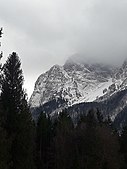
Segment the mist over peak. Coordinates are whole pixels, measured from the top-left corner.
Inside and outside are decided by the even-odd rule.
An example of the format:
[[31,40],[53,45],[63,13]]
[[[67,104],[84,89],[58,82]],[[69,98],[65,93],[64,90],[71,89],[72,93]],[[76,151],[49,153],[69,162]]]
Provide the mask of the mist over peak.
[[74,54],[69,57],[68,58],[65,63],[66,64],[70,64],[75,63],[77,64],[88,65],[86,64],[91,65],[100,65],[104,67],[104,66],[115,67],[113,68],[121,66],[123,63],[123,62],[127,61],[127,59],[121,59],[121,63],[120,61],[118,64],[116,60],[112,61],[110,58],[110,60],[106,60],[106,58],[104,59],[93,57],[94,58],[90,57],[89,58],[86,54],[80,53],[82,54],[78,53],[76,53]]

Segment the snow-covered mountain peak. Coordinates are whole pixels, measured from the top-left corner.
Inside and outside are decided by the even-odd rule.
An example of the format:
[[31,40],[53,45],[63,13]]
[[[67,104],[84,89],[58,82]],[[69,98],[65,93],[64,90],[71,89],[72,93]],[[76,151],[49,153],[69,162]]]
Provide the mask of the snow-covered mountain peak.
[[52,66],[49,71],[51,72],[52,71],[58,71],[62,69],[62,66],[61,66],[57,64],[53,66]]
[[121,81],[121,82],[125,80],[127,77],[127,60],[125,60],[120,68],[117,69],[115,74],[114,75],[114,79],[117,81]]
[[[38,79],[35,84],[35,88],[33,93],[30,99],[30,106],[33,107],[38,107],[49,101],[53,99],[59,98],[64,99],[68,102],[68,106],[76,103],[85,101],[90,102],[103,95],[103,91],[107,86],[112,84],[111,75],[111,68],[100,64],[96,64],[84,63],[77,62],[71,57],[63,66],[55,65],[54,66],[50,68],[50,70],[45,73],[42,74]],[[92,91],[94,96],[92,99]]]
[[[87,106],[92,104],[95,105],[100,105],[100,107],[104,113],[110,113],[111,119],[113,120],[117,117],[118,113],[122,111],[123,109],[127,107],[127,78],[127,62],[126,60],[120,68],[115,68],[111,66],[103,64],[97,63],[79,62],[72,58],[65,62],[64,66],[56,65],[52,66],[48,71],[40,75],[35,84],[34,91],[30,99],[30,105],[34,120],[37,119],[38,115],[42,111],[46,112],[52,115],[54,115],[61,111],[62,109],[70,107],[75,107],[75,111],[77,114],[79,107],[86,104]],[[87,102],[95,102],[93,103],[85,103]],[[75,115],[73,110],[71,113]],[[77,104],[81,102],[83,104]],[[107,105],[104,107],[102,106]]]

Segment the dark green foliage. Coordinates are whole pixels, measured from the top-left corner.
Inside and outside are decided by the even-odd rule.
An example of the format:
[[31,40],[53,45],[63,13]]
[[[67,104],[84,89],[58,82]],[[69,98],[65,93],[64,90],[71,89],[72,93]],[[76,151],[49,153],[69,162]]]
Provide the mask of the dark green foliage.
[[32,123],[31,115],[29,111],[28,107],[24,107],[24,108],[19,116],[18,123],[18,125],[17,132],[13,141],[12,148],[12,155],[14,162],[14,164],[15,168],[22,169],[34,169],[34,160],[33,156],[34,150],[34,135],[35,131],[33,121]]
[[[65,99],[59,98],[55,99],[57,98],[52,99],[52,100],[47,102],[43,104],[44,105],[36,108],[34,107],[35,108],[31,108],[32,115],[34,120],[37,121],[38,118],[42,111],[43,112],[48,112],[48,114],[49,114],[54,111],[58,108],[63,106],[64,108],[67,104],[67,101]],[[57,112],[56,115],[57,117]]]
[[[9,140],[7,139],[7,135],[6,131],[3,126],[4,124],[4,112],[3,107],[1,103],[1,95],[0,98],[0,169],[8,169],[9,167],[9,147],[10,149],[9,144]],[[0,88],[1,90],[2,70],[2,65],[0,62]],[[3,30],[1,27],[0,32],[0,38],[1,38],[3,33],[2,30]],[[0,58],[1,59],[2,57],[2,53],[1,51]],[[1,43],[0,41],[0,45],[1,47]]]
[[9,167],[9,140],[8,142],[6,132],[1,126],[0,128],[0,169],[8,169]]
[[56,132],[60,131],[60,133],[62,133],[66,135],[66,134],[70,133],[70,131],[74,128],[73,123],[71,119],[71,118],[67,112],[67,110],[62,111],[64,112],[60,112],[56,121]]
[[91,110],[88,114],[89,115],[85,116],[81,115],[80,119],[77,126],[74,128],[70,117],[66,111],[62,113],[60,113],[58,118],[55,124],[54,146],[55,152],[55,169],[60,169],[58,168],[65,169],[117,169],[115,168],[120,169],[121,163],[121,156],[119,153],[119,146],[118,137],[115,133],[114,135],[110,125],[109,127],[107,123],[103,122],[103,119],[100,112],[95,110]]
[[5,115],[6,121],[6,127],[9,134],[15,133],[18,126],[18,122],[19,114],[21,113],[22,109],[22,100],[24,96],[23,87],[22,89],[23,81],[23,77],[21,67],[21,63],[17,54],[13,52],[12,55],[9,56],[3,68],[3,75],[2,86],[2,90],[1,97],[4,109],[6,113]]
[[103,119],[98,111],[91,110],[88,114],[87,116],[81,116],[80,121],[80,122],[76,128],[76,140],[78,140],[78,142],[74,141],[75,143],[75,147],[77,147],[77,157],[75,161],[75,163],[77,159],[77,163],[75,164],[78,164],[77,168],[96,169],[103,169],[104,167],[107,169],[111,169],[120,168],[121,164],[121,157],[119,153],[119,147],[118,136],[114,135],[110,127],[108,127],[107,123],[103,122]]
[[[85,103],[87,102],[76,104],[74,105],[69,107],[68,110],[67,110],[70,115],[73,116],[73,114],[77,114],[77,115],[85,113],[85,115],[89,112],[89,110],[98,108],[101,113],[102,113],[103,117],[108,118],[108,116],[112,116],[115,111],[118,107],[122,107],[123,103],[121,100],[123,100],[123,99],[127,94],[127,89],[120,91],[113,95],[107,100],[100,102],[91,102]],[[115,124],[115,127],[117,127],[117,129],[120,129],[121,124],[121,120],[123,124],[125,123],[124,119],[125,119],[127,115],[126,114],[127,107],[124,108],[126,109],[124,109],[119,113],[118,114],[116,117],[115,122],[114,120]],[[84,111],[85,109],[85,112]]]
[[[119,113],[118,114],[115,119],[113,123],[113,125],[116,129],[121,130],[123,130],[121,129],[127,125],[127,106],[125,106],[123,110]],[[122,124],[122,125],[121,126],[121,124]]]
[[[33,122],[31,116],[27,102],[26,95],[23,89],[23,78],[21,66],[21,63],[17,54],[13,52],[9,57],[3,68],[2,85],[2,90],[0,98],[0,169],[71,169],[127,169],[127,128],[124,128],[123,132],[120,138],[121,151],[120,151],[118,135],[113,132],[109,115],[108,113],[106,122],[101,114],[98,109],[95,109],[97,103],[93,103],[94,108],[89,111],[84,112],[84,106],[82,103],[80,108],[76,107],[75,111],[82,115],[78,118],[78,122],[74,125],[70,116],[76,112],[68,112],[68,110],[65,110],[58,115],[51,119],[47,114],[43,113],[40,114],[35,131],[35,127]],[[66,104],[65,101],[59,100],[58,104],[53,101],[50,106],[45,104],[45,108],[49,111],[52,106],[54,108],[61,104]],[[91,108],[91,104],[87,104],[87,110]],[[122,162],[121,153],[123,154],[123,160]],[[34,159],[36,163],[36,167],[35,168]],[[121,97],[124,95],[120,92]],[[34,137],[36,133],[36,140]],[[112,99],[112,102],[116,101]]]
[[73,125],[72,121],[70,117],[66,111],[66,109],[64,112],[60,113],[55,125],[55,136],[54,140],[55,154],[55,169],[60,169],[58,168],[64,169],[68,168],[68,169],[72,167],[72,158],[70,158],[72,155],[72,151],[73,151],[70,147],[71,141],[72,143],[71,135],[73,131],[74,128]]
[[121,153],[123,154],[124,162],[125,162],[123,168],[124,169],[126,169],[127,167],[127,125],[125,128],[124,126],[120,139]]
[[3,125],[6,130],[8,138],[9,139],[11,143],[10,148],[10,164],[9,168],[12,169],[30,169],[34,168],[33,159],[34,138],[34,127],[29,109],[28,105],[27,104],[26,95],[23,89],[23,78],[21,66],[21,63],[17,54],[13,52],[8,58],[3,68],[2,90],[1,94],[1,98],[4,112],[3,117],[4,121]]
[[2,117],[3,111],[1,103],[0,104],[0,169],[9,169],[9,161],[10,157],[9,153],[10,143],[8,139],[7,140],[7,135],[6,131],[3,127],[3,119]]
[[97,112],[96,113],[99,124],[103,123],[104,121],[103,116],[99,110],[97,108]]
[[50,117],[43,113],[41,113],[39,119],[38,118],[37,129],[36,146],[36,150],[37,156],[36,154],[37,168],[39,169],[44,168],[42,169],[46,168],[46,169],[50,168],[51,162],[52,164],[51,158],[52,154],[51,149],[51,144],[53,140],[52,138],[53,138],[52,124],[50,118]]

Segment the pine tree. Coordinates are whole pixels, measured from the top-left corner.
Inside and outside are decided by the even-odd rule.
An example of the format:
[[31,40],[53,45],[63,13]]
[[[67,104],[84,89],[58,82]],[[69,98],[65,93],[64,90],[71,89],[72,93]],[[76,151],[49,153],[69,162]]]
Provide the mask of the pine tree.
[[118,137],[117,135],[113,133],[112,128],[105,123],[102,118],[101,113],[95,110],[91,110],[88,114],[87,116],[81,116],[80,121],[80,122],[76,128],[75,133],[74,141],[73,142],[75,143],[73,147],[75,147],[75,154],[76,158],[74,162],[76,166],[80,169],[84,168],[91,169],[120,169],[121,165],[121,156],[119,153],[119,146]]
[[3,126],[3,119],[4,121],[3,116],[3,111],[2,106],[0,101],[0,169],[9,169],[9,159],[10,157],[9,152],[10,144],[8,138],[7,140],[7,135],[6,131]]
[[55,136],[54,140],[55,152],[55,169],[60,169],[58,168],[64,169],[68,169],[72,167],[73,156],[74,154],[71,152],[73,151],[72,144],[72,136],[73,130],[74,128],[73,123],[71,118],[67,112],[67,110],[64,110],[64,111],[60,113],[56,122],[55,127]]
[[34,140],[35,133],[35,129],[34,124],[32,120],[31,114],[28,107],[27,102],[25,98],[24,96],[24,98],[23,105],[21,113],[19,114],[18,121],[18,125],[17,130],[12,146],[12,155],[14,162],[14,167],[20,169],[33,169],[35,168],[34,161],[34,153],[35,143],[34,145],[35,138]]
[[11,134],[16,132],[18,125],[18,115],[21,113],[22,109],[22,100],[24,96],[23,87],[23,77],[21,67],[21,63],[17,54],[13,52],[12,55],[9,56],[6,62],[3,67],[3,72],[2,89],[1,97],[3,105],[3,107],[6,113],[5,115],[6,121],[6,127],[8,134]]
[[[3,117],[4,112],[1,102],[1,95],[0,98],[0,169],[8,169],[9,167],[9,142],[7,138],[7,134],[6,131],[3,126],[4,122],[4,115]],[[0,62],[0,89],[1,89],[2,73],[2,65]],[[3,29],[1,27],[0,32],[0,38],[1,38],[3,33],[2,32]],[[0,55],[0,61],[2,57],[2,51]],[[0,45],[1,47],[1,43],[0,41]]]
[[126,169],[127,167],[127,127],[126,125],[123,129],[120,139],[120,148],[121,152],[123,155],[124,160],[124,164],[123,169]]
[[27,104],[26,95],[23,89],[23,76],[21,67],[21,63],[18,56],[14,51],[8,58],[3,68],[3,72],[2,89],[1,97],[4,111],[5,112],[4,116],[5,122],[5,128],[7,132],[9,140],[11,140],[11,148],[10,152],[11,158],[11,164],[10,168],[13,169],[17,168],[20,169],[31,169],[34,167],[33,162],[33,145],[34,128],[31,116],[28,105]]
[[49,166],[53,167],[51,163],[52,163],[51,156],[52,154],[51,149],[51,145],[53,136],[52,127],[52,123],[49,116],[42,112],[40,115],[39,120],[38,118],[37,129],[36,146],[37,157],[36,155],[37,162],[37,168],[40,169],[47,169],[51,167]]

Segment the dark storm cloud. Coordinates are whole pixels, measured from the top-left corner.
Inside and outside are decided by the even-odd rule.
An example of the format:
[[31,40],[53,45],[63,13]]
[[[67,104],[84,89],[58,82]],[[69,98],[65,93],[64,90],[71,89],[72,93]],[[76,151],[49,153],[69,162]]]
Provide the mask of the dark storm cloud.
[[80,57],[85,60],[86,58],[92,60],[110,62],[114,64],[122,63],[123,59],[127,57],[127,0],[1,0],[0,21],[0,25],[4,26],[3,49],[7,55],[13,51],[17,51],[21,58],[26,79],[26,84],[29,91],[30,83],[34,84],[34,82],[39,74],[48,69],[51,65],[56,63],[63,64],[67,57],[75,53],[79,53]]

